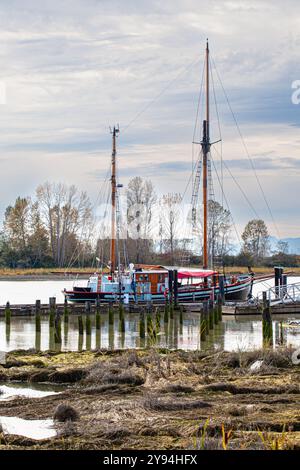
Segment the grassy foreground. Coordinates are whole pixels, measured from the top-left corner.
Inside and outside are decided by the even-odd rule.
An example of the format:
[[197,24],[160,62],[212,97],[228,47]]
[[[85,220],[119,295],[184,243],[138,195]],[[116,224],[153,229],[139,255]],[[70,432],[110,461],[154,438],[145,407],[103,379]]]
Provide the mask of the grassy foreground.
[[[56,422],[57,437],[38,441],[19,436],[0,434],[0,449],[201,449],[205,450],[216,449],[300,449],[300,366],[291,362],[291,350],[270,351],[266,350],[243,353],[216,353],[173,351],[151,349],[144,350],[76,352],[60,353],[25,351],[16,351],[8,354],[4,366],[0,366],[0,380],[5,383],[10,381],[63,383],[68,385],[61,394],[35,399],[16,397],[8,401],[0,401],[0,416],[16,416],[26,419],[37,419],[52,418],[59,405],[70,405],[78,419],[74,421]],[[263,361],[257,370],[250,366],[259,360]]]

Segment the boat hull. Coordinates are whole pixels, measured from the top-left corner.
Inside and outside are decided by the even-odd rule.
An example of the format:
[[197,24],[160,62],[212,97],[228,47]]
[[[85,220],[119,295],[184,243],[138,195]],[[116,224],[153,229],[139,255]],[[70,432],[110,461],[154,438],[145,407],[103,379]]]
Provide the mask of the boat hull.
[[[81,303],[90,302],[95,303],[98,299],[101,303],[118,301],[119,295],[116,293],[97,291],[99,292],[93,292],[83,288],[70,291],[64,291],[65,298],[71,303]],[[252,281],[249,277],[247,279],[224,287],[225,299],[227,301],[239,302],[247,300],[248,297],[251,291]],[[178,291],[178,301],[183,303],[204,301],[210,299],[212,296],[212,288],[193,288],[195,289],[181,288]],[[139,294],[135,296],[133,294],[129,294],[129,302],[132,303],[165,303],[165,297],[163,293],[155,293],[153,294]],[[219,292],[217,287],[214,291],[216,296]]]

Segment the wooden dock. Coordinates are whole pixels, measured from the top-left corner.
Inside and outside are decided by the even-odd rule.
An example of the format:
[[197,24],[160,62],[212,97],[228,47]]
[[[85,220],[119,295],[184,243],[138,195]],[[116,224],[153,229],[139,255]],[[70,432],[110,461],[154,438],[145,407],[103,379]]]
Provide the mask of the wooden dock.
[[[243,315],[247,316],[256,315],[262,315],[262,306],[255,304],[244,304],[228,305],[224,304],[222,308],[223,315]],[[285,303],[280,304],[270,305],[270,312],[272,315],[293,314],[300,314],[300,302],[294,302],[296,303],[283,304]]]

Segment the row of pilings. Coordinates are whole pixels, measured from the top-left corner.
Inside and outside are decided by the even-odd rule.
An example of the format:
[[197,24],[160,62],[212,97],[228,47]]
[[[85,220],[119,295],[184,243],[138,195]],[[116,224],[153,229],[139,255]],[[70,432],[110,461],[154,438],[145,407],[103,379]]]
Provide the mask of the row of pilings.
[[[92,325],[96,328],[96,348],[101,347],[101,314],[108,314],[109,349],[114,349],[115,320],[118,315],[118,328],[123,344],[126,332],[125,321],[125,315],[130,315],[128,307],[121,303],[117,305],[111,304],[102,304],[98,301],[95,305],[86,302],[83,309],[76,315],[78,323],[78,349],[81,350],[86,335],[86,349],[90,349]],[[170,332],[170,324],[175,323],[182,335],[185,306],[166,300],[164,304],[158,306],[152,305],[138,306],[138,334],[142,345],[153,346],[157,343],[160,335],[164,334],[167,342],[167,338]],[[71,313],[71,307],[65,301],[63,310],[57,308],[56,300],[53,296],[49,301],[48,313],[49,317],[49,349],[60,349],[62,342],[62,326],[65,339],[68,334],[69,317]],[[202,343],[209,339],[209,335],[222,320],[222,312],[223,298],[219,294],[215,300],[206,300],[199,304],[199,336]],[[262,323],[263,345],[268,346],[273,344],[273,332],[272,319],[270,311],[270,304],[264,292],[262,307]],[[41,317],[46,311],[41,309],[41,300],[36,300],[34,311],[35,319],[36,349],[40,349],[41,339]],[[9,302],[7,302],[5,310],[6,334],[7,340],[10,335],[10,327],[12,314]]]

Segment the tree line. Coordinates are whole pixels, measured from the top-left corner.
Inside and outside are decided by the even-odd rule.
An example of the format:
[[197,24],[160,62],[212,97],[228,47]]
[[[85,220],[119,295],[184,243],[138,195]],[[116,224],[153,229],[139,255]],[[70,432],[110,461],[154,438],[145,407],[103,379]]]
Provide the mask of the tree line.
[[[0,233],[0,266],[14,268],[62,267],[107,266],[110,260],[110,241],[109,224],[98,225],[89,196],[84,192],[80,192],[74,185],[56,184],[47,182],[38,186],[33,197],[18,197],[14,204],[6,208],[2,229]],[[184,213],[182,207],[182,195],[178,193],[166,193],[159,198],[151,181],[134,176],[129,182],[125,192],[126,202],[126,209],[120,224],[118,253],[119,251],[121,264],[136,263],[176,265],[201,264],[201,219],[196,219],[193,207]],[[232,241],[233,222],[230,211],[216,201],[209,200],[209,252],[212,265],[270,265],[279,264],[297,266],[298,257],[288,253],[287,243],[279,242],[275,250],[271,251],[269,234],[265,221],[255,219],[248,222],[241,235],[241,246],[239,254],[233,254],[234,248]],[[188,231],[187,227],[192,228],[192,234]]]

